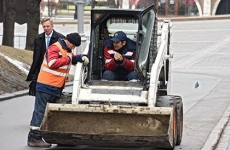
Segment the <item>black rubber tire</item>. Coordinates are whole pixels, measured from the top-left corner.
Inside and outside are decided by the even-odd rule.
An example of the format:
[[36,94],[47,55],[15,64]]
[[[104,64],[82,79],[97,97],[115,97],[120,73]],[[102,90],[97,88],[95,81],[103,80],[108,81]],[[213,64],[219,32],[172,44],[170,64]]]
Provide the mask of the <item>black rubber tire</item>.
[[158,97],[156,101],[156,107],[173,107],[175,102],[175,97],[170,95],[166,95],[164,96],[158,96]]
[[56,103],[61,104],[71,104],[72,100],[72,93],[64,92],[63,91],[60,97],[56,102]]
[[59,148],[60,147],[73,147],[77,145],[67,144],[57,144]]
[[178,125],[177,120],[177,102],[175,96],[171,95],[166,95],[164,96],[159,96],[157,99],[156,103],[156,107],[174,107],[174,110],[176,114],[176,123],[175,127],[176,125],[175,130],[177,131],[173,132],[173,144],[172,148],[173,150],[175,146],[177,141],[177,134],[178,136],[177,129],[177,123]]
[[180,145],[182,140],[183,128],[183,102],[181,97],[179,96],[175,96],[175,98],[177,102],[177,136],[176,145]]

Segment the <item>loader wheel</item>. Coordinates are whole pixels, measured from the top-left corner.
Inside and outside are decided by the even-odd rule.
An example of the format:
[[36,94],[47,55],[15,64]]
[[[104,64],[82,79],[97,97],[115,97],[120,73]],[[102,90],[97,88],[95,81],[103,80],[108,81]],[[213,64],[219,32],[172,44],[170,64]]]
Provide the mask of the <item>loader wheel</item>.
[[63,91],[60,97],[56,102],[56,103],[61,104],[71,104],[72,100],[72,93],[64,92]]
[[181,141],[182,141],[183,125],[183,105],[182,98],[179,96],[175,96],[177,103],[177,136],[176,145],[180,145]]
[[77,145],[67,144],[56,144],[60,147],[73,147]]
[[177,134],[178,136],[177,129],[177,123],[178,125],[177,120],[177,102],[175,96],[167,95],[163,96],[159,96],[157,99],[156,103],[156,107],[174,107],[175,109],[174,108],[173,124],[173,145],[172,149],[174,149],[174,147],[177,142]]

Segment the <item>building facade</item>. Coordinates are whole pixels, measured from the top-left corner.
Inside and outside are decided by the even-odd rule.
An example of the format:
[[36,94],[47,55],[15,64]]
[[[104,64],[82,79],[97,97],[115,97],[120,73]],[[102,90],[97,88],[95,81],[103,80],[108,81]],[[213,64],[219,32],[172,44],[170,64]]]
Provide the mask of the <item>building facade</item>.
[[217,15],[230,14],[230,1],[228,0],[195,0],[196,2],[197,7],[201,15],[199,16],[213,16]]
[[[217,15],[230,14],[230,0],[152,0],[152,3],[154,3],[158,11],[158,15],[169,16],[176,16],[174,17],[181,16],[213,16]],[[150,0],[142,0],[145,1],[145,2]]]
[[[107,7],[111,8],[113,7],[127,9],[125,8],[134,9],[142,9],[147,7],[152,4],[154,4],[157,10],[158,15],[161,16],[169,17],[192,16],[213,16],[217,15],[230,14],[230,0],[90,0],[84,0],[88,2],[87,3],[85,11],[90,11],[89,6],[90,5],[94,2],[95,2],[96,6],[103,7]],[[75,5],[74,5],[72,0],[42,0],[41,5],[41,12],[42,16],[52,16],[65,14],[66,15],[73,14],[77,11]]]

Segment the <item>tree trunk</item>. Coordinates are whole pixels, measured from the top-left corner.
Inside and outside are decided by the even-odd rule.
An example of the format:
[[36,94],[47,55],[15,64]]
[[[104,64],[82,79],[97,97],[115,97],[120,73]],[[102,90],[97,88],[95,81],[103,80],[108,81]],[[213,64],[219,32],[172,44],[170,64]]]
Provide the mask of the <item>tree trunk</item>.
[[38,34],[40,19],[40,4],[41,0],[27,0],[26,12],[27,20],[27,32],[26,45],[26,49],[31,50],[33,50],[34,40],[35,36]]
[[16,9],[15,9],[17,4],[17,0],[3,0],[3,38],[2,45],[10,46],[13,47],[14,45],[14,28],[16,13]]

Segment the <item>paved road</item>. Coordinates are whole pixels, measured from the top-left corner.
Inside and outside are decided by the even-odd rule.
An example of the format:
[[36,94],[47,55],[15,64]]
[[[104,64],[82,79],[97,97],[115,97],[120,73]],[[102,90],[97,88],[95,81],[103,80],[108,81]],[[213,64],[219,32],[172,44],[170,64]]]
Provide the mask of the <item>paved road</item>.
[[[184,81],[177,81],[182,83],[180,86],[182,90],[190,90],[189,93],[181,92],[184,99],[185,108],[184,117],[184,134],[186,138],[184,138],[181,145],[182,149],[191,150],[204,148],[209,148],[216,138],[216,134],[211,134],[211,138],[207,136],[211,130],[215,128],[224,113],[230,104],[229,98],[230,96],[228,87],[230,79],[229,64],[230,54],[228,49],[230,45],[230,25],[228,20],[222,20],[220,21],[216,20],[214,21],[182,22],[174,23],[172,43],[172,47],[175,52],[175,56],[173,66],[173,72],[181,73],[194,74],[193,80],[188,82],[184,85]],[[201,85],[197,88],[192,89],[186,89],[186,87],[192,86],[189,82],[193,82],[193,86],[197,82]],[[204,90],[204,88],[211,88],[208,90]],[[210,140],[206,143],[206,139]],[[204,76],[201,79],[200,76]]]
[[[172,94],[183,96],[184,106],[184,128],[183,137],[181,145],[176,147],[175,150],[189,150],[212,149],[210,148],[216,141],[208,141],[211,139],[215,139],[212,132],[217,126],[222,118],[222,115],[228,110],[230,102],[229,100],[230,94],[228,86],[230,83],[230,71],[229,66],[230,54],[229,50],[230,42],[230,20],[213,20],[211,21],[206,21],[174,22],[173,24],[172,47],[174,54],[172,77]],[[0,127],[1,134],[0,139],[0,148],[6,150],[29,150],[34,148],[27,147],[26,144],[27,133],[29,128],[29,123],[32,113],[34,100],[33,97],[25,96],[24,97],[16,98],[6,101],[0,102],[0,118],[1,122]],[[87,146],[82,146],[70,148],[54,147],[49,149],[76,149],[80,150],[107,149],[105,150],[114,149],[136,150],[151,149],[149,148],[98,148]],[[76,25],[64,25],[58,24],[54,26],[56,30],[65,34],[77,30]],[[20,25],[16,31],[21,32],[26,28]],[[87,32],[89,33],[89,24],[84,26]],[[199,87],[195,89],[195,83],[199,82]],[[223,140],[228,141],[227,135]],[[69,88],[65,90],[71,90],[71,86]],[[219,132],[220,130],[215,131]]]

